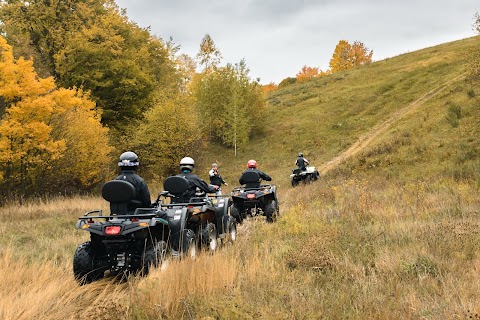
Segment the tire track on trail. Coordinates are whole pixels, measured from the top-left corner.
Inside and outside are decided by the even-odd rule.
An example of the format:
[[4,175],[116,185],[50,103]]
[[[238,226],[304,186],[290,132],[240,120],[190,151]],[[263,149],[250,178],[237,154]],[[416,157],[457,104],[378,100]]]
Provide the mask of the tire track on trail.
[[407,106],[396,111],[392,114],[384,121],[377,124],[366,133],[360,136],[358,140],[347,149],[331,160],[319,167],[319,170],[323,175],[351,157],[366,149],[371,142],[390,128],[394,124],[403,117],[405,116],[430,99],[437,95],[452,84],[464,78],[466,74],[461,74],[438,86],[432,89],[407,105]]

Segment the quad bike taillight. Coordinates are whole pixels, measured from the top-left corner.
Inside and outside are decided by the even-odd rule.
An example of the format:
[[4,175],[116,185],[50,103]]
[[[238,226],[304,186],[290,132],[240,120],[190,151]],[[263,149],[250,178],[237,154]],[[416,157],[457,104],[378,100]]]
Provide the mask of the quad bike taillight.
[[247,199],[253,199],[257,196],[256,195],[252,193],[253,194],[247,194]]
[[110,235],[117,235],[119,234],[121,230],[121,226],[107,226],[105,229],[105,234]]

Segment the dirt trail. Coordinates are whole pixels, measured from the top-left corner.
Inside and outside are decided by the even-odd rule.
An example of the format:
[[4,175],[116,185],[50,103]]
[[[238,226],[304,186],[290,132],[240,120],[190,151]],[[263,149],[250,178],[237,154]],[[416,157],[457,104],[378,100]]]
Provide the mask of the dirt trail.
[[386,131],[395,123],[400,119],[408,114],[424,103],[444,90],[452,84],[464,78],[466,74],[462,74],[434,88],[409,104],[405,107],[398,110],[392,114],[384,121],[374,126],[371,130],[359,137],[360,138],[347,149],[331,160],[319,167],[320,174],[325,174],[349,158],[357,154],[364,149],[377,137]]

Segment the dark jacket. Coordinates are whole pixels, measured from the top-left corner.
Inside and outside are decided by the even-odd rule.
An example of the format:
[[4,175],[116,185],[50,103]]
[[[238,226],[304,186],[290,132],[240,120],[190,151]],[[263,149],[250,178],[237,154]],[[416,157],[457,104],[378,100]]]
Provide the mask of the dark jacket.
[[187,179],[189,183],[190,187],[184,194],[185,199],[186,198],[191,198],[195,196],[196,191],[197,187],[201,190],[206,193],[215,193],[216,189],[212,186],[208,185],[206,182],[201,179],[196,175],[190,172],[183,172],[178,175]]
[[223,184],[225,184],[225,182],[221,176],[217,171],[210,170],[209,174],[210,178],[210,182],[212,185],[216,185],[220,187]]
[[126,181],[130,183],[135,187],[136,193],[134,200],[136,201],[129,204],[128,209],[129,211],[133,211],[137,208],[147,208],[151,207],[151,202],[150,193],[147,185],[143,179],[133,171],[129,170],[122,170],[121,174],[114,180],[122,180]]
[[[263,172],[255,168],[249,168],[243,172],[242,175],[239,180],[239,183],[243,185],[244,184],[246,184],[246,187],[249,188],[256,188],[260,187],[260,181],[263,180],[267,181],[271,181],[272,179],[270,176]],[[245,181],[242,178],[244,173],[246,172],[250,172],[251,171],[258,173],[261,179],[255,182]]]
[[306,165],[310,164],[309,163],[308,160],[307,160],[303,157],[298,157],[295,163],[300,169],[304,171],[305,169],[306,171]]

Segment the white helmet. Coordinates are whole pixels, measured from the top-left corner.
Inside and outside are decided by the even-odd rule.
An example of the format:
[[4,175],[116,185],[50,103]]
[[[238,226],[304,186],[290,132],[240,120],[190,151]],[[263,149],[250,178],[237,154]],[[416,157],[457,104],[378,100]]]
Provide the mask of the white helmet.
[[190,171],[193,171],[194,165],[194,160],[190,157],[185,157],[181,159],[180,164],[180,170],[184,170],[186,169]]

